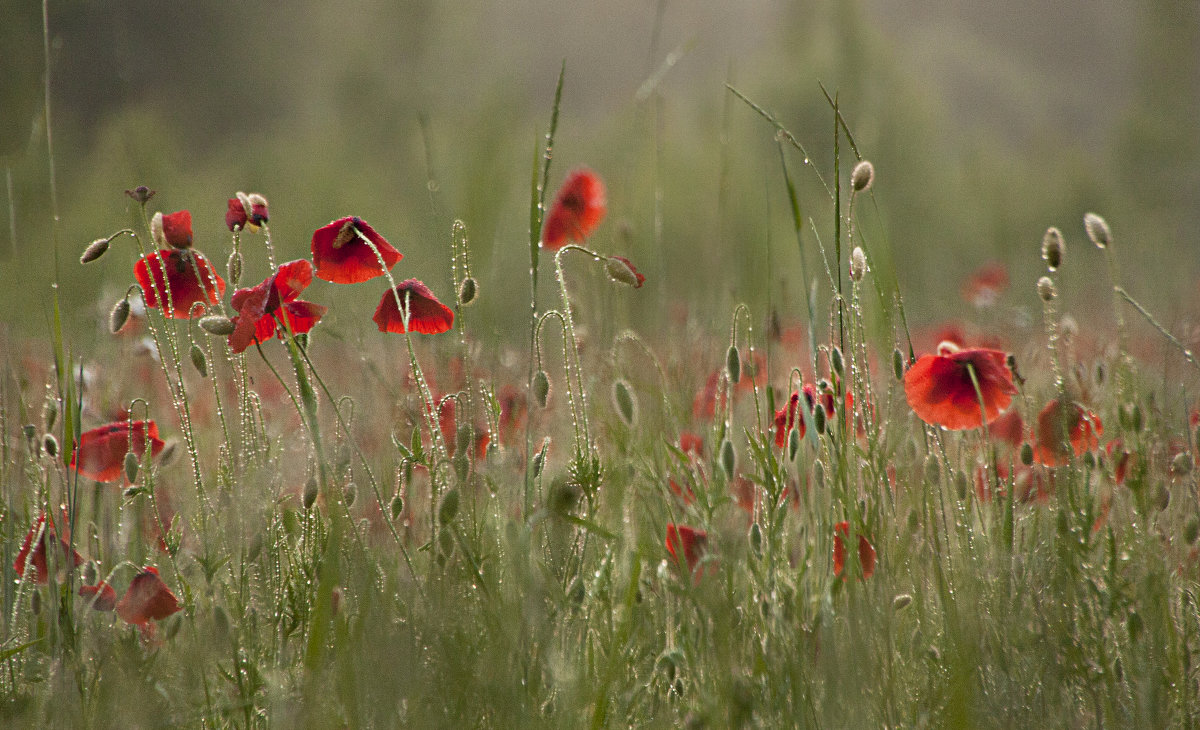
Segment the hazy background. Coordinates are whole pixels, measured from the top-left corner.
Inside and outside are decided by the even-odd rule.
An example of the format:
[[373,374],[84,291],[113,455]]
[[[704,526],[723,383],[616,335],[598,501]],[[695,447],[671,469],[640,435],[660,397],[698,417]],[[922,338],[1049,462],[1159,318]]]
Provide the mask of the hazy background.
[[[1131,289],[1178,317],[1196,297],[1200,170],[1200,4],[1188,0],[1108,3],[1050,1],[945,3],[928,0],[825,0],[809,2],[521,2],[240,3],[83,0],[51,3],[52,122],[58,210],[59,281],[78,348],[101,336],[96,320],[132,281],[133,248],[126,240],[99,263],[80,267],[77,255],[89,241],[128,224],[126,189],[143,183],[160,191],[153,203],[166,212],[188,207],[195,217],[196,246],[223,266],[229,247],[224,201],[237,190],[260,191],[271,201],[271,225],[282,260],[306,256],[312,230],[341,215],[360,214],[406,255],[397,277],[419,276],[448,300],[450,221],[466,221],[483,298],[475,322],[499,330],[523,326],[528,309],[528,196],[531,161],[547,127],[560,63],[567,67],[551,187],[575,164],[595,168],[609,184],[609,217],[592,242],[598,249],[631,257],[649,280],[619,315],[641,328],[656,326],[680,303],[725,322],[735,301],[748,301],[765,318],[767,290],[785,321],[802,313],[799,276],[773,128],[723,88],[729,82],[771,111],[804,144],[827,181],[832,175],[832,115],[817,82],[836,94],[861,151],[878,167],[875,201],[859,209],[875,269],[886,277],[889,247],[913,319],[929,322],[961,314],[960,280],[988,259],[1007,261],[1014,281],[1000,311],[1034,308],[1040,239],[1047,225],[1062,227],[1068,243],[1063,290],[1080,319],[1109,317],[1102,260],[1083,237],[1081,214],[1094,209],[1112,224]],[[0,159],[11,178],[13,219],[0,207],[0,276],[5,308],[0,325],[18,334],[44,331],[55,247],[42,105],[41,4],[0,0]],[[329,327],[363,326],[382,287],[338,288],[318,282],[306,298],[333,305]],[[787,151],[804,207],[828,247],[832,242],[832,206],[798,152]],[[243,285],[266,276],[265,258],[254,252]],[[819,260],[811,229],[804,240],[810,268]]]

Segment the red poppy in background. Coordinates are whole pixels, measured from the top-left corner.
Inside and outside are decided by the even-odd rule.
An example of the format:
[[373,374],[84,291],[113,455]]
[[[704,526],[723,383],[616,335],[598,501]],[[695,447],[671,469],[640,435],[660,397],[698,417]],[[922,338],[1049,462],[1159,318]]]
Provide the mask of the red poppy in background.
[[153,636],[154,628],[150,621],[163,619],[181,610],[182,606],[175,595],[161,579],[156,568],[147,566],[135,576],[125,594],[115,607],[118,616],[125,621],[138,627],[147,638]]
[[1006,443],[1015,448],[1020,446],[1024,439],[1025,429],[1024,422],[1018,410],[1011,410],[997,418],[989,424],[988,431],[991,436],[999,441]]
[[589,169],[580,168],[571,172],[559,190],[545,221],[541,245],[550,250],[560,249],[569,241],[581,241],[587,238],[603,219],[606,213],[606,192],[602,179]]
[[1009,287],[1009,277],[1006,266],[1000,262],[989,262],[971,274],[963,284],[961,290],[961,294],[964,300],[978,308],[988,307],[996,303],[997,299]]
[[187,249],[191,247],[193,242],[192,219],[190,211],[183,210],[174,213],[163,214],[161,218],[162,230],[166,243],[177,249]]
[[696,419],[712,419],[715,415],[719,400],[721,409],[726,406],[727,394],[725,390],[720,388],[721,370],[713,372],[707,379],[703,388],[693,398],[693,414]]
[[[1006,353],[987,349],[959,349],[951,343],[942,343],[937,354],[921,356],[904,374],[904,387],[907,401],[918,416],[924,422],[951,430],[972,429],[993,421],[1009,406],[1017,390],[1012,381],[1012,375],[1006,364]],[[979,386],[978,394],[971,376],[972,369]],[[981,412],[980,395],[986,417]]]
[[[70,547],[67,537],[58,537],[53,522],[47,523],[45,513],[41,513],[32,525],[25,538],[13,564],[14,571],[18,577],[24,577],[27,561],[34,567],[34,580],[41,585],[49,581],[49,570],[47,560],[47,546],[53,542],[58,544],[61,551],[60,565],[64,561],[69,569],[82,564],[85,560],[79,553]],[[33,542],[40,531],[41,535],[35,547]]]
[[94,597],[94,602],[90,604],[95,610],[104,611],[110,611],[114,610],[117,603],[117,598],[116,593],[112,586],[102,581],[95,585],[81,585],[78,590],[78,595],[86,599],[90,602]]
[[[849,538],[849,521],[836,523],[835,528],[833,560],[835,576],[841,576],[844,570],[846,554],[844,540]],[[860,533],[858,537],[858,555],[864,579],[869,578],[873,575],[876,563],[876,551],[864,535]]]
[[156,423],[152,420],[142,421],[119,421],[95,428],[81,434],[69,467],[84,477],[100,482],[112,482],[122,478],[125,454],[131,452],[140,457],[145,452],[148,438],[152,456],[157,456],[166,444],[160,439]]
[[[334,283],[349,284],[366,281],[382,275],[404,257],[369,225],[359,217],[344,217],[317,229],[312,236],[311,249],[317,277]],[[364,238],[373,244],[378,253],[366,242]],[[382,257],[383,267],[379,264]]]
[[[706,551],[708,536],[705,531],[687,526],[669,523],[667,529],[665,545],[675,562],[684,561],[695,582],[698,583],[702,574],[699,564]],[[715,565],[710,567],[710,572],[715,572]]]
[[691,431],[684,431],[680,433],[679,442],[679,449],[686,454],[691,454],[699,458],[703,456],[704,446],[703,438]]
[[410,331],[428,334],[435,334],[448,331],[453,325],[454,315],[453,311],[437,299],[426,285],[417,279],[409,279],[397,285],[395,289],[385,291],[373,317],[380,332],[405,333],[403,318],[397,304],[397,298],[410,309],[409,326]]
[[277,333],[282,339],[289,327],[294,335],[309,332],[327,311],[327,307],[300,300],[296,297],[312,282],[313,266],[308,260],[301,259],[281,265],[275,273],[256,287],[238,290],[231,296],[231,307],[239,313],[233,319],[235,330],[229,336],[228,341],[233,353],[240,353],[253,344],[264,342]]
[[1097,448],[1099,441],[1099,436],[1103,434],[1103,426],[1100,418],[1074,401],[1062,401],[1056,398],[1048,403],[1038,414],[1035,430],[1034,458],[1040,463],[1047,466],[1059,466],[1067,463],[1072,455],[1081,456],[1084,452]]
[[[799,399],[801,391],[810,412],[816,408],[818,400],[816,388],[813,384],[804,384],[800,392],[792,392],[788,405],[776,412],[773,423],[775,427],[775,443],[778,448],[783,448],[786,442],[787,433],[794,427],[799,431],[799,437],[804,438],[806,431],[806,424],[802,413],[799,407]],[[832,417],[834,410],[832,393],[823,393],[820,398],[820,402],[826,413],[826,417]],[[853,409],[853,396],[847,393],[847,402],[849,411]]]
[[199,252],[172,249],[158,251],[138,260],[134,267],[134,273],[147,307],[160,307],[159,295],[168,296],[168,283],[170,300],[164,310],[166,316],[179,319],[187,319],[191,317],[192,306],[197,303],[216,304],[225,293],[226,283]]

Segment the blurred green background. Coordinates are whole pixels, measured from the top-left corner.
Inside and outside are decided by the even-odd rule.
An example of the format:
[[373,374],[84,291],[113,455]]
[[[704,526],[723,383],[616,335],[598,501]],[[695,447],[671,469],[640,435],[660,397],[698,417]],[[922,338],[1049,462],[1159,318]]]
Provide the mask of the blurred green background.
[[[393,3],[50,2],[51,125],[60,225],[53,227],[42,92],[42,5],[22,0],[1,1],[0,146],[9,204],[0,208],[0,281],[5,303],[0,325],[17,337],[45,332],[56,245],[63,305],[77,348],[101,339],[103,314],[131,281],[132,249],[127,240],[95,265],[77,264],[86,243],[128,224],[126,188],[150,185],[159,209],[193,211],[197,246],[223,266],[230,242],[222,221],[226,199],[239,190],[262,192],[271,202],[271,225],[282,260],[306,256],[312,230],[341,215],[360,214],[404,253],[397,278],[420,277],[448,300],[450,222],[466,221],[483,298],[474,323],[522,340],[528,309],[528,198],[531,161],[547,128],[560,63],[566,72],[551,188],[574,166],[587,163],[608,181],[610,210],[592,245],[633,259],[649,282],[620,316],[642,329],[663,323],[683,303],[696,316],[725,322],[735,301],[748,301],[765,320],[767,291],[785,322],[802,314],[796,244],[790,226],[773,128],[724,89],[729,82],[771,111],[805,145],[826,180],[832,175],[832,115],[817,82],[836,94],[861,151],[877,165],[875,197],[858,209],[875,270],[886,277],[888,247],[913,321],[933,321],[960,313],[962,277],[991,259],[1008,262],[1014,283],[1000,310],[1034,312],[1040,238],[1048,225],[1060,226],[1068,242],[1062,285],[1079,319],[1110,317],[1102,260],[1084,239],[1081,216],[1092,209],[1109,219],[1131,290],[1177,317],[1196,294],[1195,232],[1200,195],[1200,5],[1189,0],[1108,3],[1035,1],[944,4],[929,0],[700,3],[618,1],[588,4],[409,0]],[[334,306],[329,327],[365,326],[381,287],[337,288],[318,282],[308,298]],[[799,183],[804,214],[831,245],[833,209],[799,152],[788,150],[788,164]],[[266,276],[265,257],[253,252],[243,286]],[[819,259],[810,229],[804,241],[810,267]]]

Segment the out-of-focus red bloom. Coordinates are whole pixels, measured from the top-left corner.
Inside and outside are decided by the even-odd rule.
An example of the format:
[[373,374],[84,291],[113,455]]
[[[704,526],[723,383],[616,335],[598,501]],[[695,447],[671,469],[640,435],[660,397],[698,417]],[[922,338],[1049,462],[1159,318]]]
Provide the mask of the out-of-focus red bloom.
[[[451,457],[455,455],[457,448],[458,425],[457,420],[457,402],[455,398],[446,397],[441,399],[438,408],[438,416],[439,426]],[[491,435],[486,425],[477,425],[473,429],[473,444],[472,455],[477,462],[486,458],[487,448],[491,441]]]
[[1000,262],[989,262],[971,274],[963,284],[961,290],[963,299],[977,308],[981,308],[994,305],[999,297],[1009,286],[1009,277],[1006,266]]
[[703,388],[695,396],[693,402],[693,416],[698,419],[712,419],[715,415],[719,399],[721,409],[725,408],[727,397],[726,391],[720,388],[721,370],[713,372],[707,379]]
[[[972,429],[993,421],[1010,405],[1013,396],[1017,391],[1006,363],[1006,354],[997,350],[979,349],[960,350],[950,343],[943,343],[936,354],[922,356],[904,374],[904,387],[907,401],[918,416],[927,423],[951,430]],[[979,387],[978,394],[971,376],[972,369]],[[986,420],[981,412],[980,395],[982,399]]]
[[513,443],[518,433],[523,427],[527,412],[527,400],[525,394],[513,384],[509,383],[502,386],[497,395],[500,407],[500,414],[498,423],[501,442],[507,445]]
[[1038,462],[1047,466],[1059,466],[1067,463],[1072,456],[1080,456],[1086,451],[1097,448],[1099,436],[1103,434],[1103,426],[1100,418],[1074,401],[1062,401],[1056,398],[1048,403],[1038,414],[1035,435],[1034,457]]
[[91,604],[93,609],[101,611],[110,611],[114,610],[117,603],[117,598],[116,593],[112,586],[103,581],[95,585],[81,585],[78,590],[78,595],[88,600]]
[[183,210],[174,213],[163,214],[161,219],[163,235],[167,244],[177,249],[186,249],[191,248],[193,242],[192,219],[190,211]]
[[992,437],[1015,448],[1020,446],[1024,438],[1025,430],[1024,422],[1017,410],[1011,410],[997,418],[988,425],[988,432]]
[[[818,400],[816,388],[813,384],[805,384],[800,391],[792,393],[787,405],[775,413],[774,419],[775,435],[775,443],[778,448],[783,448],[786,442],[787,434],[793,427],[799,431],[799,437],[804,438],[806,431],[806,423],[799,405],[800,394],[803,393],[806,405],[811,413],[816,407],[819,399],[820,404],[824,409],[827,417],[831,417],[834,411],[833,402],[834,397],[832,393],[822,393]],[[848,409],[853,410],[853,399],[851,394],[847,391],[847,399]]]
[[147,566],[135,576],[125,594],[115,607],[119,618],[138,627],[146,637],[153,637],[154,628],[150,621],[163,619],[181,610],[182,606],[175,595],[160,578],[156,567]]
[[569,241],[581,241],[587,238],[603,219],[606,212],[606,194],[603,182],[594,172],[585,168],[580,168],[571,172],[559,190],[545,221],[541,245],[550,250],[560,249]]
[[152,420],[140,421],[119,421],[95,428],[81,434],[70,463],[70,467],[84,477],[100,482],[111,482],[119,480],[123,475],[125,454],[131,452],[140,458],[149,443],[152,456],[157,456],[166,444],[160,439],[156,423]]
[[380,332],[405,333],[404,321],[397,304],[397,298],[410,309],[409,330],[430,335],[448,331],[453,325],[454,315],[453,310],[440,302],[426,285],[417,279],[410,279],[400,283],[394,290],[386,290],[372,318]]
[[[312,259],[316,269],[316,276],[329,282],[347,284],[366,281],[382,275],[404,257],[366,222],[357,217],[344,217],[315,230],[311,241]],[[373,244],[379,255],[364,241],[364,237]],[[380,259],[384,262],[381,268]]]
[[[705,531],[688,526],[669,523],[667,529],[665,545],[672,558],[677,562],[685,561],[688,571],[692,574],[694,582],[699,583],[703,573],[700,563],[706,552],[708,536]],[[709,573],[715,572],[716,567],[715,564],[709,566]]]
[[702,437],[690,431],[684,431],[680,433],[679,444],[679,448],[686,454],[690,454],[699,457],[703,457],[704,443]]
[[71,569],[83,563],[84,559],[79,553],[71,548],[68,540],[69,534],[59,538],[53,522],[47,522],[45,513],[42,513],[32,525],[25,538],[13,564],[14,571],[18,577],[24,577],[27,561],[34,567],[34,581],[43,585],[49,581],[47,546],[52,543],[56,543],[61,551],[60,565],[65,564],[66,568]]
[[1129,468],[1136,463],[1136,455],[1123,448],[1123,443],[1122,439],[1118,438],[1109,442],[1105,447],[1106,453],[1114,465],[1114,482],[1118,485],[1123,485],[1127,476]]
[[[844,570],[846,554],[844,540],[849,538],[849,521],[843,521],[835,525],[833,560],[835,576],[841,576]],[[861,532],[858,536],[858,555],[864,579],[870,578],[874,573],[876,562],[876,551],[865,536]]]
[[669,488],[673,494],[683,500],[685,505],[694,503],[696,499],[694,492],[689,484],[681,486],[674,478],[668,478],[668,484]]
[[225,293],[226,284],[200,252],[172,249],[158,251],[138,260],[134,267],[134,275],[141,289],[146,307],[160,307],[160,294],[165,299],[168,295],[168,284],[170,300],[163,309],[165,315],[172,318],[187,319],[192,316],[192,307],[197,303],[215,305]]
[[313,266],[308,260],[301,259],[281,265],[275,273],[256,287],[238,290],[231,296],[231,305],[239,314],[233,318],[235,329],[229,336],[228,341],[233,353],[240,353],[253,344],[262,343],[277,333],[282,339],[290,327],[293,334],[301,334],[311,330],[327,310],[326,307],[297,299],[299,294],[312,282]]

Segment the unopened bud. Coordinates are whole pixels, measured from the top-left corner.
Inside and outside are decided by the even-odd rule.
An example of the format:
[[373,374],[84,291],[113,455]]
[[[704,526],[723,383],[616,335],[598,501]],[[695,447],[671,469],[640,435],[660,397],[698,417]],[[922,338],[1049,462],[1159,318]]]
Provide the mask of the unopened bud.
[[721,444],[719,452],[720,456],[720,463],[727,479],[731,482],[735,474],[736,464],[736,451],[731,441],[727,437]]
[[793,428],[790,433],[789,438],[789,461],[794,461],[798,453],[800,445],[800,434],[798,428]]
[[310,476],[305,484],[303,495],[303,505],[306,510],[311,509],[315,503],[318,496],[318,483],[315,476]]
[[830,365],[833,372],[840,378],[844,375],[844,361],[841,349],[835,346],[830,350]]
[[193,343],[190,348],[189,354],[192,364],[202,377],[208,377],[207,363],[205,355],[201,348],[197,344]]
[[1172,461],[1171,469],[1172,473],[1182,476],[1191,472],[1193,467],[1193,460],[1191,454],[1185,451],[1177,454]]
[[1111,242],[1111,231],[1105,220],[1097,214],[1089,212],[1084,215],[1084,224],[1086,232],[1089,238],[1097,247],[1102,249],[1107,247]]
[[458,294],[458,299],[460,306],[467,306],[471,304],[475,301],[478,290],[478,285],[475,278],[468,276],[461,282]]
[[127,481],[130,483],[136,482],[140,464],[137,456],[132,452],[126,452],[124,459],[124,470]]
[[749,540],[751,548],[756,556],[761,556],[762,552],[762,545],[763,539],[762,530],[758,522],[754,522],[751,526],[749,534]]
[[1194,516],[1189,519],[1185,525],[1184,536],[1188,544],[1195,544],[1198,538],[1200,538],[1200,519]]
[[404,501],[400,493],[398,491],[393,497],[390,503],[390,513],[393,521],[398,520],[404,508]]
[[438,509],[438,520],[439,524],[445,525],[451,522],[458,514],[460,499],[458,489],[449,489],[443,496]]
[[235,325],[230,318],[222,315],[208,315],[203,317],[199,321],[200,327],[210,334],[218,336],[227,336],[233,333],[235,329]]
[[1060,230],[1055,227],[1049,227],[1044,235],[1042,245],[1042,257],[1050,271],[1055,271],[1061,266],[1062,260],[1065,250],[1065,244]]
[[131,310],[131,306],[127,298],[122,298],[115,304],[110,312],[109,319],[109,328],[111,333],[115,334],[122,329],[128,320]]
[[535,455],[532,464],[533,474],[535,478],[541,475],[544,468],[550,442],[549,436],[543,440],[541,449]]
[[636,421],[637,410],[635,397],[627,381],[619,379],[613,383],[612,392],[613,405],[618,414],[627,427],[632,427]]
[[80,258],[80,264],[86,264],[92,262],[98,259],[106,253],[109,247],[113,237],[108,237],[97,239],[89,244],[85,249]]
[[634,288],[641,288],[644,283],[645,277],[635,270],[631,262],[626,258],[618,256],[612,256],[605,259],[605,269],[607,274],[613,281],[625,284]]
[[726,370],[730,383],[735,384],[739,382],[741,374],[741,363],[739,351],[736,345],[731,345],[727,351],[726,364]]
[[352,507],[357,498],[357,488],[355,482],[350,482],[343,488],[343,498],[347,508]]
[[850,276],[853,281],[857,282],[861,281],[867,271],[867,262],[864,250],[860,247],[855,247],[851,254],[850,261]]
[[1051,302],[1056,296],[1057,292],[1054,282],[1048,276],[1042,276],[1037,283],[1037,291],[1040,298],[1045,302]]
[[898,380],[903,380],[904,374],[904,361],[903,356],[900,350],[897,348],[893,350],[892,361],[894,377]]
[[43,413],[43,417],[44,427],[46,431],[52,430],[57,419],[58,411],[58,404],[56,399],[48,398],[44,404]]
[[855,192],[861,192],[869,189],[873,183],[875,171],[872,163],[866,160],[862,160],[855,165],[852,172],[851,179],[852,187]]
[[243,257],[239,250],[233,250],[227,261],[227,276],[231,285],[236,287],[240,281],[243,269]]
[[550,388],[550,383],[547,375],[543,370],[539,370],[535,375],[532,382],[532,391],[535,401],[540,408],[545,408],[547,404]]
[[43,441],[43,450],[52,458],[57,456],[58,452],[58,443],[56,438],[51,434],[45,434]]
[[897,611],[904,609],[912,603],[912,596],[909,594],[898,594],[893,600],[893,609]]

